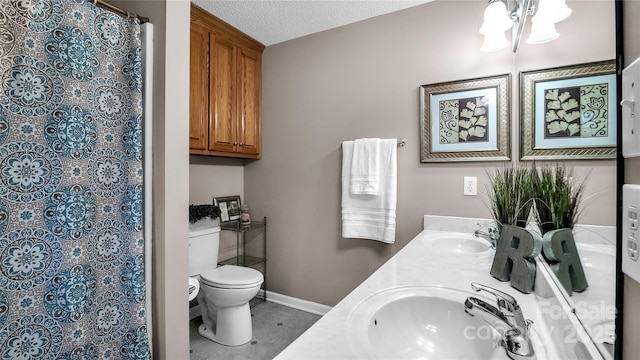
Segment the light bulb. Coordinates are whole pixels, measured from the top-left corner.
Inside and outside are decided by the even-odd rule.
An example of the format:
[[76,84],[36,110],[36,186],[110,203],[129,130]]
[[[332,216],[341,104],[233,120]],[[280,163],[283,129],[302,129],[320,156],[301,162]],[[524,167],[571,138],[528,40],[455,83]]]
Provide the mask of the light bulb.
[[565,0],[540,0],[539,3],[538,10],[532,19],[532,22],[557,23],[565,19],[570,16],[572,12],[570,8],[567,7]]
[[484,15],[484,19],[483,24],[479,30],[480,34],[485,35],[497,31],[501,31],[503,32],[509,29],[513,26],[513,21],[508,14],[507,8],[504,2],[499,0],[493,2],[489,4],[485,10]]
[[509,45],[509,41],[506,38],[504,31],[496,31],[485,34],[485,38],[482,46],[480,50],[483,52],[488,52],[497,51],[505,48]]
[[555,23],[549,23],[533,22],[532,20],[532,24],[531,33],[525,43],[532,44],[539,44],[549,42],[556,39],[560,36],[555,27]]

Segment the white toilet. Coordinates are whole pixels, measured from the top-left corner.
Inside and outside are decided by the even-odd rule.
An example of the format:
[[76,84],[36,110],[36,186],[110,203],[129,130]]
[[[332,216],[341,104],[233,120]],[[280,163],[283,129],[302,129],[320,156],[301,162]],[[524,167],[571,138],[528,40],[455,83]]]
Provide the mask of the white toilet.
[[231,346],[238,346],[249,342],[252,337],[252,326],[249,302],[258,292],[264,280],[262,273],[252,268],[230,265],[217,266],[219,248],[220,230],[219,226],[212,226],[189,232],[189,276],[198,280],[200,285],[197,300],[201,307],[203,323],[198,330],[200,335],[220,344]]

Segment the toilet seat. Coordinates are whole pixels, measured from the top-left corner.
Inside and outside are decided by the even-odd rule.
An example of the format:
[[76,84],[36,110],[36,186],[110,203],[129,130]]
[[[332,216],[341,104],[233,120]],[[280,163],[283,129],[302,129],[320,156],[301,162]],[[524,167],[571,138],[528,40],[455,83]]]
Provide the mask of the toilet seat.
[[232,265],[224,265],[217,268],[206,271],[200,274],[201,281],[206,285],[218,288],[231,289],[239,289],[248,288],[259,285],[263,282],[264,278],[262,273],[256,270],[251,268]]

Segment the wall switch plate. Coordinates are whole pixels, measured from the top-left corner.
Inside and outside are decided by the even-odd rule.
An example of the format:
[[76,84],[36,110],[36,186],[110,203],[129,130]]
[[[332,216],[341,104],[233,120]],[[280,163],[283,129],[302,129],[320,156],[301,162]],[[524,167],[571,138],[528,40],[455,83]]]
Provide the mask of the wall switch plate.
[[464,195],[472,196],[476,196],[477,194],[477,177],[469,177],[465,176],[464,179],[464,189],[463,191]]
[[625,158],[640,156],[640,58],[622,70],[622,99],[621,103],[622,107],[622,153]]
[[622,271],[636,281],[640,283],[640,262],[638,259],[640,244],[640,233],[638,223],[640,215],[640,185],[635,185],[625,184],[623,187],[623,222],[622,239],[624,239],[622,246],[624,247],[622,251]]

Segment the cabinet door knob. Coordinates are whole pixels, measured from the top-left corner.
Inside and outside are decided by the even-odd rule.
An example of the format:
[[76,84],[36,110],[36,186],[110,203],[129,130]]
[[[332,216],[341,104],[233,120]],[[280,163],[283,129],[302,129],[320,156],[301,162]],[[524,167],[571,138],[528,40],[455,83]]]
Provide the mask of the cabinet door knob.
[[241,146],[244,146],[244,143],[242,142],[241,141],[239,145]]
[[233,145],[238,145],[238,142],[234,142]]

